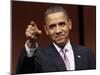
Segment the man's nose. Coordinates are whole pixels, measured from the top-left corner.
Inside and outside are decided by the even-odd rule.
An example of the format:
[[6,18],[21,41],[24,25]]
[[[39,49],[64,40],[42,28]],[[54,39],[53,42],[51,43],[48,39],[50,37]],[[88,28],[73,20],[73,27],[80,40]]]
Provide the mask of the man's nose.
[[56,34],[60,34],[61,33],[61,29],[59,25],[57,25],[56,28]]

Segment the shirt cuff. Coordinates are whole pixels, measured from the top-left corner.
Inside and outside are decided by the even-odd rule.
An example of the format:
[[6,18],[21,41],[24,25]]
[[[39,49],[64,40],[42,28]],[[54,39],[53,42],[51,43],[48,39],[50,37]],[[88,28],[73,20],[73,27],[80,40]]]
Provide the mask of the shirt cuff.
[[27,57],[32,57],[34,55],[34,51],[38,48],[38,44],[36,42],[35,44],[35,48],[29,48],[27,45],[28,40],[27,42],[26,40],[25,47],[26,51],[27,55],[26,53]]

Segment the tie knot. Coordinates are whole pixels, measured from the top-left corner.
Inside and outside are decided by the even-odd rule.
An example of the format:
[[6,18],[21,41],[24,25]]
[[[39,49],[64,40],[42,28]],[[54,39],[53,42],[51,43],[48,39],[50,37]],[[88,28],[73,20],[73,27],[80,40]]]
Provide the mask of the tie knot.
[[61,49],[62,54],[63,53],[65,53],[69,50],[65,49]]

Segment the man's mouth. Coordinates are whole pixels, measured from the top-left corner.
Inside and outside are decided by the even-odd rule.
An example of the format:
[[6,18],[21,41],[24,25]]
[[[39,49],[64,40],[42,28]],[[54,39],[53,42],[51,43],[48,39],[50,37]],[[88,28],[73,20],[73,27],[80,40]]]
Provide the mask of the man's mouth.
[[64,37],[64,35],[58,35],[54,38],[56,38],[56,40],[62,40]]
[[55,36],[56,38],[64,36],[64,34],[59,34],[61,35],[57,35]]

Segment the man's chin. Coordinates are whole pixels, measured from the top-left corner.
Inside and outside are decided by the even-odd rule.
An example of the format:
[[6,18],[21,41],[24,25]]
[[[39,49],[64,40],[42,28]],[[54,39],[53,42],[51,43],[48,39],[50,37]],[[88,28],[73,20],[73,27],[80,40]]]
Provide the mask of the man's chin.
[[65,46],[65,41],[57,41],[56,44],[60,46]]

